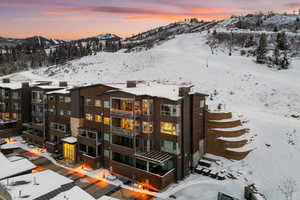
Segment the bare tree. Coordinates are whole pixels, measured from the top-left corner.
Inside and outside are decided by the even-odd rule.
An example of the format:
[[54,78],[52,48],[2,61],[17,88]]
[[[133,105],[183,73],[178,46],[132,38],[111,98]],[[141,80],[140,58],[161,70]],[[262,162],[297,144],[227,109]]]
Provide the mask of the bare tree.
[[293,200],[294,193],[296,192],[296,188],[297,184],[296,180],[293,177],[289,177],[287,178],[283,181],[282,182],[278,187],[279,191],[283,194],[286,200]]

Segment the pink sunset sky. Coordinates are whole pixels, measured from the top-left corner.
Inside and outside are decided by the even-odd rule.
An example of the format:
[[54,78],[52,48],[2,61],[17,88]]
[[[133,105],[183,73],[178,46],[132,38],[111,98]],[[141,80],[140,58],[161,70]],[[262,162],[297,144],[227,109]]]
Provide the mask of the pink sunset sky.
[[5,37],[22,38],[37,35],[60,39],[74,39],[98,35],[104,33],[113,33],[123,37],[129,36],[168,23],[193,17],[205,20],[211,20],[228,18],[232,15],[239,15],[261,11],[290,12],[300,9],[300,0],[212,0],[208,1],[198,0],[0,0],[0,36]]

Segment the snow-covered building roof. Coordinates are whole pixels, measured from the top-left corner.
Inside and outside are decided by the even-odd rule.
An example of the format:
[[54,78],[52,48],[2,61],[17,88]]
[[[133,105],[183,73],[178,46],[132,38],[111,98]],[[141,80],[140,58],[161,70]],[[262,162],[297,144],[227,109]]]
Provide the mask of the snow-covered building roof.
[[119,200],[116,198],[112,197],[104,195],[105,196],[103,196],[96,200]]
[[[163,84],[155,82],[149,82],[147,83],[137,83],[135,87],[128,88],[126,83],[111,83],[106,85],[113,87],[114,87],[120,90],[121,91],[136,95],[146,95],[151,96],[164,98],[176,101],[182,98],[179,95],[179,88],[186,87],[192,87],[192,85],[188,84]],[[119,90],[112,90],[109,92],[114,92]]]
[[9,160],[5,155],[0,152],[0,161],[1,165],[0,176],[0,180],[5,178],[20,174],[31,170],[37,167],[36,166],[28,160],[24,158],[20,159],[13,160]]
[[86,192],[79,187],[77,186],[75,186],[69,190],[65,192],[63,192],[59,194],[53,198],[50,199],[53,200],[62,200],[66,199],[73,200],[95,200],[95,198],[94,198]]
[[[61,175],[50,170],[46,170],[44,171],[38,172],[20,176],[18,176],[8,180],[9,184],[7,186],[7,180],[2,180],[1,183],[7,187],[9,193],[14,200],[23,199],[24,199],[24,196],[29,196],[28,199],[34,199],[44,195],[61,187],[62,186],[73,182],[73,181]],[[23,182],[28,184],[12,184],[12,182],[16,183],[18,182],[20,183]],[[21,191],[21,196],[19,195],[19,191]]]
[[77,138],[75,137],[68,137],[61,139],[64,143],[65,142],[72,144],[77,142]]
[[69,87],[66,87],[62,89],[57,90],[45,93],[48,94],[70,94],[70,90],[74,87],[71,86],[67,86]]

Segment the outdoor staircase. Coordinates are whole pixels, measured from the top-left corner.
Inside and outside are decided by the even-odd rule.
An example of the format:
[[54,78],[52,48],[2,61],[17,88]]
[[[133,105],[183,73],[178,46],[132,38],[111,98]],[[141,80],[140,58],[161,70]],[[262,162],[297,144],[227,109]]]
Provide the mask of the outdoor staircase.
[[251,142],[253,140],[253,136],[251,135],[250,130],[244,127],[240,119],[234,118],[231,112],[213,111],[208,111],[208,132],[206,138],[206,152],[214,155],[224,157],[228,159],[237,160],[241,160],[245,158],[250,152],[254,150],[254,148]]

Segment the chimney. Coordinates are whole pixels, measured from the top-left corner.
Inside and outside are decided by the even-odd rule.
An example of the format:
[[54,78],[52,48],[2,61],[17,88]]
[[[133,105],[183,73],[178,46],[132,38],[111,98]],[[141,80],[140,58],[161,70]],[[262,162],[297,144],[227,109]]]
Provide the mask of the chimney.
[[191,87],[180,87],[179,90],[179,96],[181,97],[188,96],[191,90]]
[[10,79],[8,78],[3,78],[2,81],[4,83],[10,83]]
[[29,88],[29,82],[23,82],[22,84],[22,88]]
[[135,81],[127,81],[127,88],[135,88],[137,84],[137,82]]
[[59,84],[60,87],[67,87],[68,85],[68,83],[64,81],[60,81]]

